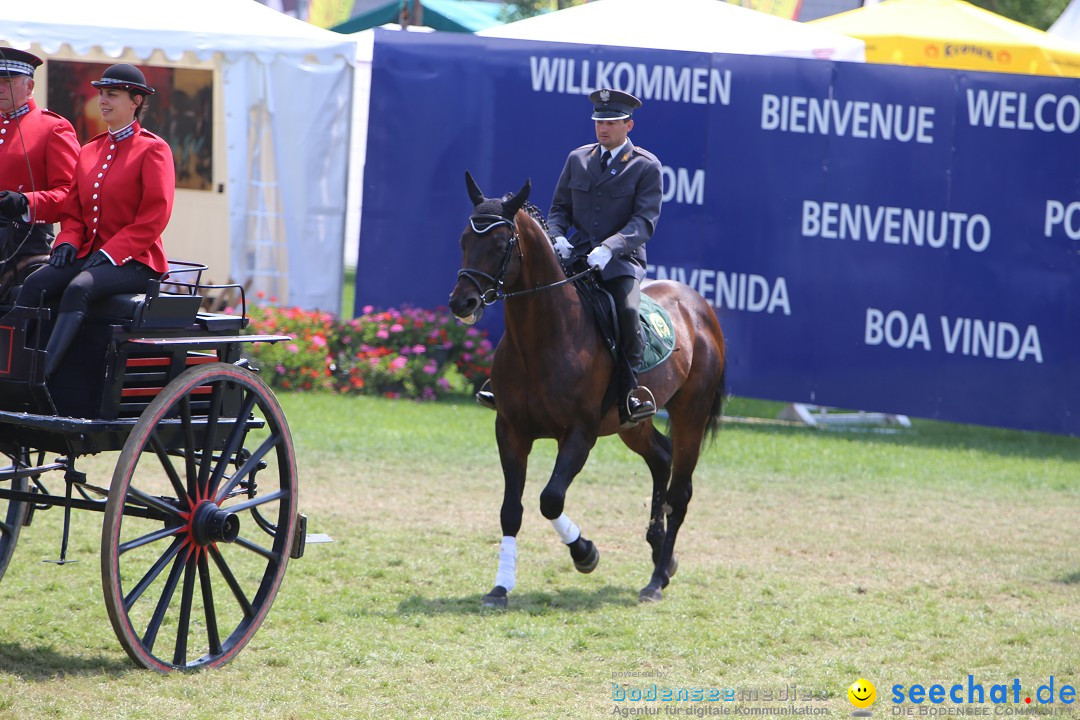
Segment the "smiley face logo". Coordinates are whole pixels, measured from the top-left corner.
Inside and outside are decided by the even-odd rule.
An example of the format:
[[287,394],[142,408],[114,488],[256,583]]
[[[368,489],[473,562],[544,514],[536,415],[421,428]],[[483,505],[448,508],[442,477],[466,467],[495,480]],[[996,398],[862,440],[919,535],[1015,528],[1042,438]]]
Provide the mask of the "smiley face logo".
[[853,713],[853,715],[865,716],[871,714],[866,709],[876,701],[876,690],[875,686],[864,678],[860,678],[848,688],[848,698],[852,705],[861,710],[862,712]]

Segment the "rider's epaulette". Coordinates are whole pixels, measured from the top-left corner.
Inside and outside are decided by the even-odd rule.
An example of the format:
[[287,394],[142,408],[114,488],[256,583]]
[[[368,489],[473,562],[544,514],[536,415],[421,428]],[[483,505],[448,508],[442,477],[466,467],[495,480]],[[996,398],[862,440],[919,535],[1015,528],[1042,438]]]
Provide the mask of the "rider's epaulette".
[[654,161],[659,162],[659,159],[653,154],[649,151],[639,146],[635,145],[634,148],[635,153],[637,153],[645,157]]

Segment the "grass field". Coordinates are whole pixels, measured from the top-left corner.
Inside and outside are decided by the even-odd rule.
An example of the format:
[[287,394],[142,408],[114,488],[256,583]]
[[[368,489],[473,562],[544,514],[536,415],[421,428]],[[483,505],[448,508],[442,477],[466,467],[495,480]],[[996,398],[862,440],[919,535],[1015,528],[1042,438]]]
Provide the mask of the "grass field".
[[[100,516],[76,512],[71,554],[81,562],[61,567],[40,561],[59,554],[61,511],[40,512],[25,531],[0,589],[0,718],[601,718],[621,709],[657,708],[663,716],[700,714],[721,707],[770,707],[761,694],[786,688],[827,693],[830,699],[808,703],[840,718],[851,715],[845,689],[861,676],[878,686],[875,718],[892,715],[891,686],[966,682],[969,674],[987,689],[1019,679],[1028,695],[1054,675],[1056,685],[1080,683],[1080,445],[1076,439],[920,421],[911,430],[827,432],[770,424],[728,423],[704,457],[679,545],[680,569],[659,605],[638,605],[637,592],[651,574],[644,540],[649,482],[645,466],[613,439],[602,440],[568,495],[567,512],[602,549],[601,565],[593,575],[579,575],[536,504],[554,453],[550,442],[535,450],[520,543],[518,583],[507,612],[481,610],[480,597],[492,584],[497,559],[502,485],[492,431],[494,415],[470,403],[431,404],[311,395],[282,396],[300,454],[300,493],[311,531],[329,533],[336,542],[309,547],[305,558],[292,562],[268,620],[236,661],[219,671],[164,677],[133,668],[112,632],[100,593]],[[617,702],[612,695],[650,686],[760,691],[758,703]],[[773,416],[776,405],[735,399],[728,413]],[[86,459],[92,477],[106,484],[114,458]]]

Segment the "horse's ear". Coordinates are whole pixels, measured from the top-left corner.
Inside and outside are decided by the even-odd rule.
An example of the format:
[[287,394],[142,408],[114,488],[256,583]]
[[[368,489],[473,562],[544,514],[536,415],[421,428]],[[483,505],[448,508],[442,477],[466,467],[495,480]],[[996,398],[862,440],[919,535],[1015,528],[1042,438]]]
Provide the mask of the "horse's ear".
[[504,202],[504,216],[509,217],[513,217],[524,204],[528,198],[531,191],[531,179],[527,179],[520,190],[508,200]]
[[465,176],[466,184],[470,199],[475,207],[485,200],[485,197],[479,188],[470,172],[466,169]]

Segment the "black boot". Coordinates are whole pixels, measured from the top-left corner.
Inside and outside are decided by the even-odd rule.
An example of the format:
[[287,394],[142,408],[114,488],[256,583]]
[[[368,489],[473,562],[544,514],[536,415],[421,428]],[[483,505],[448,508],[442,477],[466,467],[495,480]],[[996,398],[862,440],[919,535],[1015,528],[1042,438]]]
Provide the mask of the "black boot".
[[656,408],[649,390],[638,385],[636,371],[642,364],[644,344],[635,312],[634,323],[621,326],[622,337],[626,339],[622,347],[624,358],[621,371],[622,375],[623,401],[620,407],[621,429],[628,429],[656,414]]
[[478,403],[487,408],[493,410],[498,410],[495,401],[495,397],[491,389],[490,379],[485,381],[480,390],[475,393],[475,398]]
[[46,348],[45,379],[51,378],[61,362],[79,329],[85,316],[85,312],[66,312],[58,315]]
[[647,389],[640,386],[630,391],[626,397],[621,426],[624,430],[636,425],[646,419],[655,415],[656,411],[655,405],[653,401],[648,399],[640,399],[634,394],[640,390],[644,390],[651,396]]

